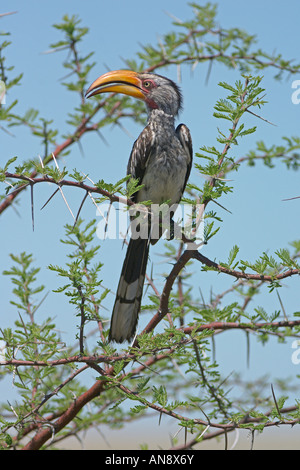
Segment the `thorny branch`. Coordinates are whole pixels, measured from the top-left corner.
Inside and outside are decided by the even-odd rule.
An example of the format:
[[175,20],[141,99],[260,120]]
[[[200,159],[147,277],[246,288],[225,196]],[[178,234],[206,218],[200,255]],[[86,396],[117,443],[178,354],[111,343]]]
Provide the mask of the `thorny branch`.
[[[98,129],[98,123],[94,124],[88,125],[95,115],[101,109],[105,106],[106,100],[104,100],[97,104],[94,109],[92,113],[82,119],[82,121],[75,131],[72,136],[68,137],[63,143],[57,145],[53,151],[51,155],[46,156],[42,161],[42,165],[46,165],[53,157],[57,158],[69,147],[80,139],[86,132],[94,131]],[[20,186],[9,194],[0,205],[0,214],[11,205],[14,200],[28,185],[27,184]],[[9,177],[23,180],[21,179],[32,181],[37,177],[38,173],[35,169],[27,178],[21,175],[19,177],[12,175]],[[114,106],[111,112],[112,113],[119,108],[121,108],[121,101],[118,101]]]
[[[24,448],[24,450],[35,450],[40,448],[47,440],[51,438],[53,431],[56,433],[67,425],[79,412],[84,405],[105,391],[105,384],[109,386],[109,382],[99,380],[92,387],[75,400],[69,408],[58,417],[54,416],[48,420],[51,421],[51,427],[46,426],[38,431]],[[123,385],[124,375],[120,376],[117,382],[113,377],[113,367],[105,371],[95,363],[85,358],[88,364],[95,369],[99,373],[105,377],[111,377],[113,381],[113,385],[119,387],[125,394],[134,396],[134,400],[140,400],[140,402],[148,407],[153,409],[161,414],[165,414],[183,422],[191,419],[149,401],[141,397],[134,391]],[[241,423],[227,423],[229,424],[214,423],[210,420],[206,421],[198,418],[193,419],[194,425],[200,425],[207,426],[218,429],[217,434],[219,435],[232,431],[242,425],[249,423],[259,423],[261,419],[247,416],[243,419]],[[158,354],[152,357],[135,370],[131,370],[131,375],[140,374],[144,369],[149,367],[158,361],[166,358],[171,351],[166,354]],[[288,424],[293,425],[299,422],[299,418],[291,420],[285,420],[283,417],[280,424]],[[298,408],[296,407],[290,407],[286,409],[281,409],[282,416],[286,413],[290,413]],[[279,421],[275,420],[264,424],[267,426],[277,426]],[[26,434],[32,431],[36,426],[35,424],[34,428],[30,427],[27,431]],[[211,438],[215,437],[215,433],[211,433]]]
[[[107,191],[96,186],[91,186],[84,183],[75,181],[62,179],[58,182],[53,178],[46,175],[44,176],[29,177],[22,175],[5,172],[5,177],[9,179],[14,179],[27,181],[27,183],[17,188],[12,191],[13,194],[17,193],[21,190],[26,188],[29,185],[33,185],[41,183],[52,183],[59,186],[60,188],[65,186],[79,188],[84,189],[88,193],[97,193],[105,197],[113,202],[117,202],[129,205],[133,205],[132,201],[122,197],[112,194]],[[56,194],[54,193],[51,198]],[[46,201],[49,202],[50,198]],[[58,187],[57,191],[60,189]]]

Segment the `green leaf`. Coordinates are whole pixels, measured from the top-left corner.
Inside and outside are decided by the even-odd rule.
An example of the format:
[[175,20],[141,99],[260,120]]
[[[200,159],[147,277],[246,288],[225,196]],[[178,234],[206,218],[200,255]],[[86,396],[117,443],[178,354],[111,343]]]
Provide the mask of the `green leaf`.
[[239,247],[236,245],[234,245],[232,249],[230,251],[228,258],[228,266],[231,266],[236,258],[237,255],[239,251]]
[[158,388],[154,386],[153,385],[152,391],[153,389],[153,396],[154,401],[159,403],[161,406],[165,407],[167,403],[167,391],[165,386],[162,385]]

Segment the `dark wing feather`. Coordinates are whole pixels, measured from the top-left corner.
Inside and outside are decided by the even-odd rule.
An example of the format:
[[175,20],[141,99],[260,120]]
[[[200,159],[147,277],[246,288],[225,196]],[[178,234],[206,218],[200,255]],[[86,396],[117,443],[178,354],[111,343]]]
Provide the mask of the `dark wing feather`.
[[[152,152],[155,151],[155,143],[154,134],[150,127],[151,126],[146,126],[137,139],[134,143],[130,156],[127,168],[127,175],[131,174],[130,175],[134,178],[139,180],[139,184],[142,184],[143,179],[149,158]],[[136,192],[131,198],[133,202],[137,202],[137,198],[138,192]]]
[[187,170],[183,187],[182,193],[182,195],[184,191],[191,172],[193,157],[193,153],[192,140],[190,132],[188,128],[185,124],[179,124],[177,127],[175,132],[182,145],[186,152],[188,160],[187,169]]

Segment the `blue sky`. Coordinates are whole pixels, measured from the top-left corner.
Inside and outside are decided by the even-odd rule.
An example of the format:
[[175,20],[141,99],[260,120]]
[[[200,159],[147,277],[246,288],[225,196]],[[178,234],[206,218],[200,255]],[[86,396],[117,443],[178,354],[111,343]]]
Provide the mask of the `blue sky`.
[[[10,31],[12,45],[6,49],[7,63],[15,66],[14,74],[25,72],[20,86],[14,88],[7,97],[7,106],[16,98],[19,102],[16,111],[24,112],[31,107],[41,110],[42,117],[54,120],[54,125],[67,132],[65,121],[74,104],[75,95],[61,86],[61,78],[67,74],[61,64],[66,53],[44,54],[51,44],[61,39],[60,33],[51,26],[59,22],[64,14],[77,14],[91,31],[81,44],[83,52],[95,51],[93,59],[97,64],[90,76],[91,82],[109,68],[116,69],[124,67],[123,58],[135,58],[142,44],[156,44],[159,37],[172,30],[172,20],[167,12],[183,20],[192,18],[191,7],[184,1],[175,0],[115,2],[54,0],[50,2],[1,0],[1,12],[18,11],[14,15],[0,18],[0,31]],[[232,175],[234,192],[222,201],[232,214],[217,210],[224,221],[218,235],[202,252],[211,259],[225,260],[234,243],[240,246],[240,258],[252,261],[265,251],[273,254],[275,249],[287,247],[289,242],[299,238],[300,220],[300,200],[282,202],[284,198],[300,195],[299,173],[286,170],[281,164],[270,170],[259,164],[253,170],[244,167],[236,174]],[[46,268],[50,264],[63,264],[66,260],[66,249],[58,242],[64,235],[63,224],[73,222],[59,194],[43,211],[38,210],[51,194],[52,188],[44,186],[35,189],[35,231],[32,233],[29,192],[23,195],[18,208],[21,218],[12,210],[7,210],[1,217],[0,243],[1,249],[0,273],[11,265],[9,254],[25,251],[33,254],[42,276],[39,283],[46,283],[49,293],[40,314],[44,316],[55,316],[59,328],[70,342],[74,340],[76,332],[72,310],[66,300],[50,291],[60,285],[60,280]],[[284,58],[294,58],[298,64],[300,36],[299,23],[300,6],[298,0],[282,1],[245,1],[227,0],[218,2],[219,24],[225,28],[236,26],[257,35],[258,46],[269,52],[281,52]],[[188,125],[192,134],[195,152],[203,145],[214,145],[218,123],[212,116],[214,103],[225,93],[217,86],[220,81],[234,82],[239,75],[220,66],[213,66],[208,84],[205,84],[208,64],[198,65],[192,75],[188,67],[182,69],[182,89],[185,107],[179,118]],[[112,182],[124,176],[132,144],[141,129],[140,125],[126,121],[126,132],[119,128],[107,128],[102,132],[111,145],[107,146],[95,135],[85,136],[82,141],[84,157],[78,147],[73,147],[71,153],[61,164],[84,171],[95,181],[102,178]],[[300,106],[291,102],[293,80],[300,79],[300,75],[287,78],[280,82],[274,82],[272,72],[266,72],[262,85],[267,91],[267,103],[261,114],[274,123],[276,127],[251,117],[247,121],[250,127],[257,125],[257,133],[245,139],[232,152],[237,158],[254,147],[257,140],[264,140],[267,145],[280,144],[282,136],[299,135]],[[250,369],[246,369],[246,341],[241,333],[224,334],[217,344],[217,355],[225,374],[241,369],[247,375],[253,377],[268,373],[278,376],[299,374],[299,369],[291,363],[292,341],[280,347],[272,339],[271,347],[258,345],[252,339]],[[17,155],[21,161],[35,157],[41,152],[38,139],[30,136],[28,130],[15,128],[15,138],[1,132],[0,167],[11,157]],[[103,275],[106,287],[115,290],[124,254],[121,242],[106,241],[99,252],[104,262]],[[206,276],[200,271],[200,265],[194,264],[196,274],[195,289],[200,288],[208,301],[210,289],[217,293],[229,287],[232,280],[212,273]],[[15,310],[9,303],[9,294],[12,288],[9,278],[1,277],[0,288],[0,326],[11,326],[15,318]],[[288,280],[280,293],[289,316],[299,309],[298,279]],[[276,294],[269,295],[266,287],[258,302],[272,311],[280,308]],[[75,214],[82,197],[71,190],[65,192]],[[93,204],[87,204],[82,214],[87,220],[96,215]],[[158,275],[169,267],[161,264],[156,271],[158,287],[162,287]],[[176,69],[171,68],[161,72],[176,80]],[[190,181],[200,185],[202,180],[194,170]],[[107,300],[106,308],[111,309],[113,300],[113,294]],[[154,252],[153,259],[160,260]]]

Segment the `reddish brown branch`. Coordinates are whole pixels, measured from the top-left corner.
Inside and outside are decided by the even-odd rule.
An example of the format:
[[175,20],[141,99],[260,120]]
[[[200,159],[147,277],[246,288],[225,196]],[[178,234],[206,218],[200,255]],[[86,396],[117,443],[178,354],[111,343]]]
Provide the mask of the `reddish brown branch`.
[[[107,100],[104,100],[97,104],[91,114],[84,118],[82,120],[78,127],[75,130],[72,136],[68,137],[65,141],[60,144],[56,145],[56,146],[51,155],[44,158],[43,163],[45,165],[51,161],[52,154],[57,158],[69,147],[74,143],[79,141],[78,140],[87,132],[99,129],[98,128],[98,124],[88,126],[89,123],[95,115],[100,109],[104,107]],[[14,200],[28,185],[23,185],[25,186],[21,186],[6,197],[0,205],[0,214],[8,207],[12,204]],[[114,106],[110,112],[109,115],[113,114],[121,105],[121,101],[117,101]],[[28,179],[34,179],[37,177],[38,173],[35,169],[30,175]]]
[[225,274],[235,277],[238,279],[254,280],[259,281],[271,282],[275,280],[281,280],[288,277],[295,275],[300,274],[300,269],[290,269],[281,273],[275,274],[273,275],[255,274],[246,273],[241,271],[232,270],[221,265],[211,260],[195,250],[192,253],[192,258],[196,259],[207,266],[214,268],[218,271]]
[[99,380],[88,390],[80,396],[74,399],[73,403],[69,406],[65,412],[53,423],[51,423],[51,427],[47,424],[45,428],[41,428],[23,448],[23,450],[36,450],[40,449],[47,440],[51,438],[53,431],[57,433],[68,425],[77,415],[86,404],[98,396],[102,391],[105,383]]
[[[133,205],[132,201],[125,198],[120,197],[96,186],[90,186],[82,182],[73,181],[64,179],[57,181],[53,178],[46,175],[42,176],[28,177],[23,175],[13,173],[5,172],[5,178],[12,179],[23,180],[27,182],[19,188],[13,191],[12,197],[16,193],[18,194],[21,190],[28,186],[28,184],[33,185],[41,183],[52,183],[61,187],[66,186],[84,189],[86,191],[90,193],[97,193],[109,199],[113,202],[117,202],[129,205]],[[1,212],[1,205],[0,207],[0,214]]]
[[[86,356],[80,355],[72,356],[55,360],[41,361],[15,359],[11,359],[0,362],[0,366],[5,366],[12,365],[16,367],[26,366],[31,367],[52,367],[64,365],[72,363],[92,363],[97,364],[101,363],[108,364],[112,364],[119,361],[134,361],[143,356],[148,354],[147,351],[141,354],[137,350],[137,352],[126,353],[118,355],[98,355]],[[292,328],[300,326],[300,320],[282,320],[284,321],[272,322],[243,322],[216,322],[206,323],[189,327],[179,328],[181,330],[186,334],[190,334],[194,331],[215,330],[223,331],[228,330],[236,330],[236,329],[253,331],[262,330],[269,328],[277,329],[282,328]],[[142,333],[152,331],[149,327],[150,322]],[[153,323],[151,323],[152,327],[154,328]]]
[[[180,272],[186,265],[190,259],[195,259],[209,267],[213,267],[219,272],[235,277],[238,279],[257,280],[267,282],[271,282],[275,280],[280,280],[295,275],[299,275],[300,271],[297,269],[290,269],[284,272],[272,275],[253,274],[245,273],[241,271],[231,270],[216,263],[204,256],[196,250],[185,250],[173,267],[168,277],[167,277],[161,297],[160,306],[158,312],[154,315],[145,328],[142,333],[148,333],[153,330],[168,312],[168,308],[169,298],[175,281]],[[234,327],[237,328],[242,327],[237,323]]]

